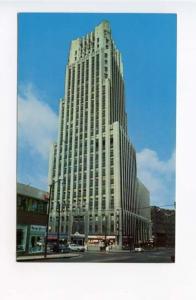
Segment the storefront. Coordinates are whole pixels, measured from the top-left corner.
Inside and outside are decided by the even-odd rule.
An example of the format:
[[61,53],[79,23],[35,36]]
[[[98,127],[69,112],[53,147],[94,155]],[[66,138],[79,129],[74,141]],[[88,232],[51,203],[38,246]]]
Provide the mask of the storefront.
[[84,245],[85,237],[85,235],[83,234],[78,233],[80,232],[75,232],[75,233],[71,235],[71,242],[75,244],[82,245]]
[[134,247],[134,240],[133,236],[123,236],[122,239],[122,245],[123,249],[128,249],[126,250],[130,249],[133,249]]
[[29,245],[28,250],[29,248],[29,253],[39,253],[44,251],[45,240],[46,230],[46,226],[30,225],[29,230]]
[[106,241],[107,244],[115,244],[116,240],[116,236],[106,236],[102,235],[104,236],[100,235],[96,236],[94,235],[90,236],[89,234],[88,239],[88,244],[91,245],[99,245],[101,243]]
[[[54,233],[55,234],[49,234],[48,237],[48,245],[54,245],[58,243],[58,235]],[[67,244],[68,240],[68,238],[66,234],[59,234],[59,243],[62,244]]]
[[27,230],[28,226],[26,225],[17,225],[17,252],[24,252],[26,251],[27,237]]

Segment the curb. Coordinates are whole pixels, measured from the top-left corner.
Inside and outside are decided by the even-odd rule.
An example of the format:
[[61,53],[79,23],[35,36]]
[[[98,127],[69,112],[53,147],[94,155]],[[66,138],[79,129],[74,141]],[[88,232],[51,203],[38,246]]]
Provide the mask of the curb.
[[66,254],[68,255],[62,254],[58,254],[56,255],[47,255],[47,257],[41,256],[24,256],[18,257],[16,258],[16,262],[20,262],[37,260],[48,260],[56,258],[68,258],[77,257],[81,255],[79,254],[70,254],[72,255]]

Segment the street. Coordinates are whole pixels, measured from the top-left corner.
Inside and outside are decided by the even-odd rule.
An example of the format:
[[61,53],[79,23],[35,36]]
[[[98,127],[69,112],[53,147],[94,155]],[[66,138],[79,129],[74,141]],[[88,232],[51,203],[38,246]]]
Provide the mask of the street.
[[161,248],[163,249],[153,250],[147,250],[143,252],[134,253],[134,252],[131,253],[127,251],[121,252],[108,252],[110,253],[102,252],[95,252],[91,251],[82,253],[79,253],[78,256],[70,257],[72,256],[66,257],[60,257],[47,259],[47,261],[44,259],[34,260],[35,262],[61,262],[72,263],[77,262],[77,263],[81,262],[98,263],[171,263],[171,256],[174,255],[174,249],[167,249]]

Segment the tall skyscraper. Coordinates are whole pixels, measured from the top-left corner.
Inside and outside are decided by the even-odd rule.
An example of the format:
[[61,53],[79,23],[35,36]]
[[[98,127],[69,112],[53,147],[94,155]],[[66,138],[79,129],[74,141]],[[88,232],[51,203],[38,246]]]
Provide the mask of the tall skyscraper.
[[142,204],[137,195],[138,187],[135,149],[129,139],[127,128],[127,115],[125,111],[123,68],[121,56],[112,39],[110,26],[107,21],[103,21],[90,33],[85,36],[72,41],[66,70],[65,83],[65,95],[60,101],[58,136],[58,142],[52,146],[49,168],[49,180],[51,188],[50,233],[57,234],[69,241],[87,242],[92,243],[98,241],[110,239],[119,248],[130,241],[147,240],[149,236],[150,219],[140,213]]

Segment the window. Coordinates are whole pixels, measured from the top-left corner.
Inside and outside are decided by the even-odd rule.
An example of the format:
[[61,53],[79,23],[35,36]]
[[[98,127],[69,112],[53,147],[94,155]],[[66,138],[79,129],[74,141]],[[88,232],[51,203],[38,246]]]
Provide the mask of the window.
[[105,150],[105,139],[103,139],[102,144],[102,150]]
[[92,224],[90,224],[89,227],[89,233],[92,233],[93,232],[92,228]]
[[98,231],[98,226],[99,225],[95,224],[95,233],[99,232]]
[[92,199],[90,199],[89,204],[89,209],[92,209],[93,207],[93,203]]
[[106,207],[105,200],[102,200],[102,209],[105,209]]
[[95,209],[98,209],[98,200],[95,200]]
[[32,211],[35,211],[33,212],[37,211],[37,206],[38,208],[37,202],[38,201],[34,200],[32,202]]

